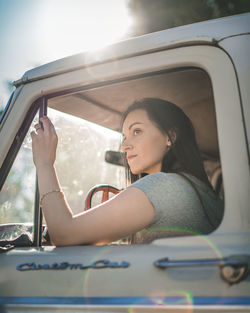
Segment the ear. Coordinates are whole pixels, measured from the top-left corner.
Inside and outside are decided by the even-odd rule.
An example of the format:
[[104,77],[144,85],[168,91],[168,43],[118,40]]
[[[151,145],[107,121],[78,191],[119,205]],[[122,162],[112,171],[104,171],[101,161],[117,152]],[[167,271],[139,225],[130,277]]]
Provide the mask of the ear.
[[167,148],[170,148],[172,144],[170,139],[169,138],[167,134],[166,136],[166,144]]
[[169,130],[168,133],[167,137],[166,135],[167,140],[167,144],[166,142],[167,147],[171,147],[172,143],[174,143],[176,139],[177,135],[176,137],[176,132],[173,130]]

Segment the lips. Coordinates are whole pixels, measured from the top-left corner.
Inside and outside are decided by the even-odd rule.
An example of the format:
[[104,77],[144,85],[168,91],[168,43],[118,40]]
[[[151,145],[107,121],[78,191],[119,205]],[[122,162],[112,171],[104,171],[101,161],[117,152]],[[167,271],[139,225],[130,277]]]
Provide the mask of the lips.
[[129,161],[135,158],[137,155],[127,155],[127,160]]

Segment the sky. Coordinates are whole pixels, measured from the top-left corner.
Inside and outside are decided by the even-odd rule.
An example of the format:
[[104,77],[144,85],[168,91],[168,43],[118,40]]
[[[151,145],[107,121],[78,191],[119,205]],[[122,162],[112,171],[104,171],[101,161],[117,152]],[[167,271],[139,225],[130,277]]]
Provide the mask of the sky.
[[13,81],[19,79],[28,70],[35,67],[64,57],[84,51],[100,48],[112,42],[122,40],[128,34],[133,22],[132,18],[127,7],[128,0],[0,0],[0,110],[6,104],[10,94],[6,85],[6,81]]

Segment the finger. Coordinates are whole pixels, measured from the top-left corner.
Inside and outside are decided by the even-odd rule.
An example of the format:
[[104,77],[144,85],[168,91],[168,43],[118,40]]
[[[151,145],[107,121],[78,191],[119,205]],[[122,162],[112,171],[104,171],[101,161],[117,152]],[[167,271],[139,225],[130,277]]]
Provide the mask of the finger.
[[35,128],[35,132],[38,136],[38,134],[42,134],[43,133],[43,129],[42,129],[41,125],[37,124],[39,125],[35,125],[34,128]]
[[46,132],[50,132],[55,135],[56,135],[56,132],[53,124],[50,119],[46,116],[45,116],[40,119],[42,122],[44,126],[44,128],[45,134]]
[[33,127],[37,130],[42,129],[42,126],[39,124],[37,124]]
[[45,134],[49,134],[51,130],[51,123],[48,117],[44,116],[45,117],[40,118],[41,123],[42,121],[44,132]]
[[48,123],[52,123],[49,117],[48,116],[44,116],[39,119],[42,121],[47,121]]
[[30,133],[32,139],[33,141],[36,136],[36,133],[37,132],[33,131]]

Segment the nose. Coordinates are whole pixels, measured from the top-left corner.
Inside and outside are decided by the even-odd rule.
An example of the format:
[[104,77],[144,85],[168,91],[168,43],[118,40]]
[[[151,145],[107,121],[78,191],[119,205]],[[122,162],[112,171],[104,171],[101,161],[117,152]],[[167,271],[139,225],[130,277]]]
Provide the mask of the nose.
[[126,139],[124,139],[121,146],[121,150],[122,152],[126,152],[132,148],[132,146],[130,142]]

